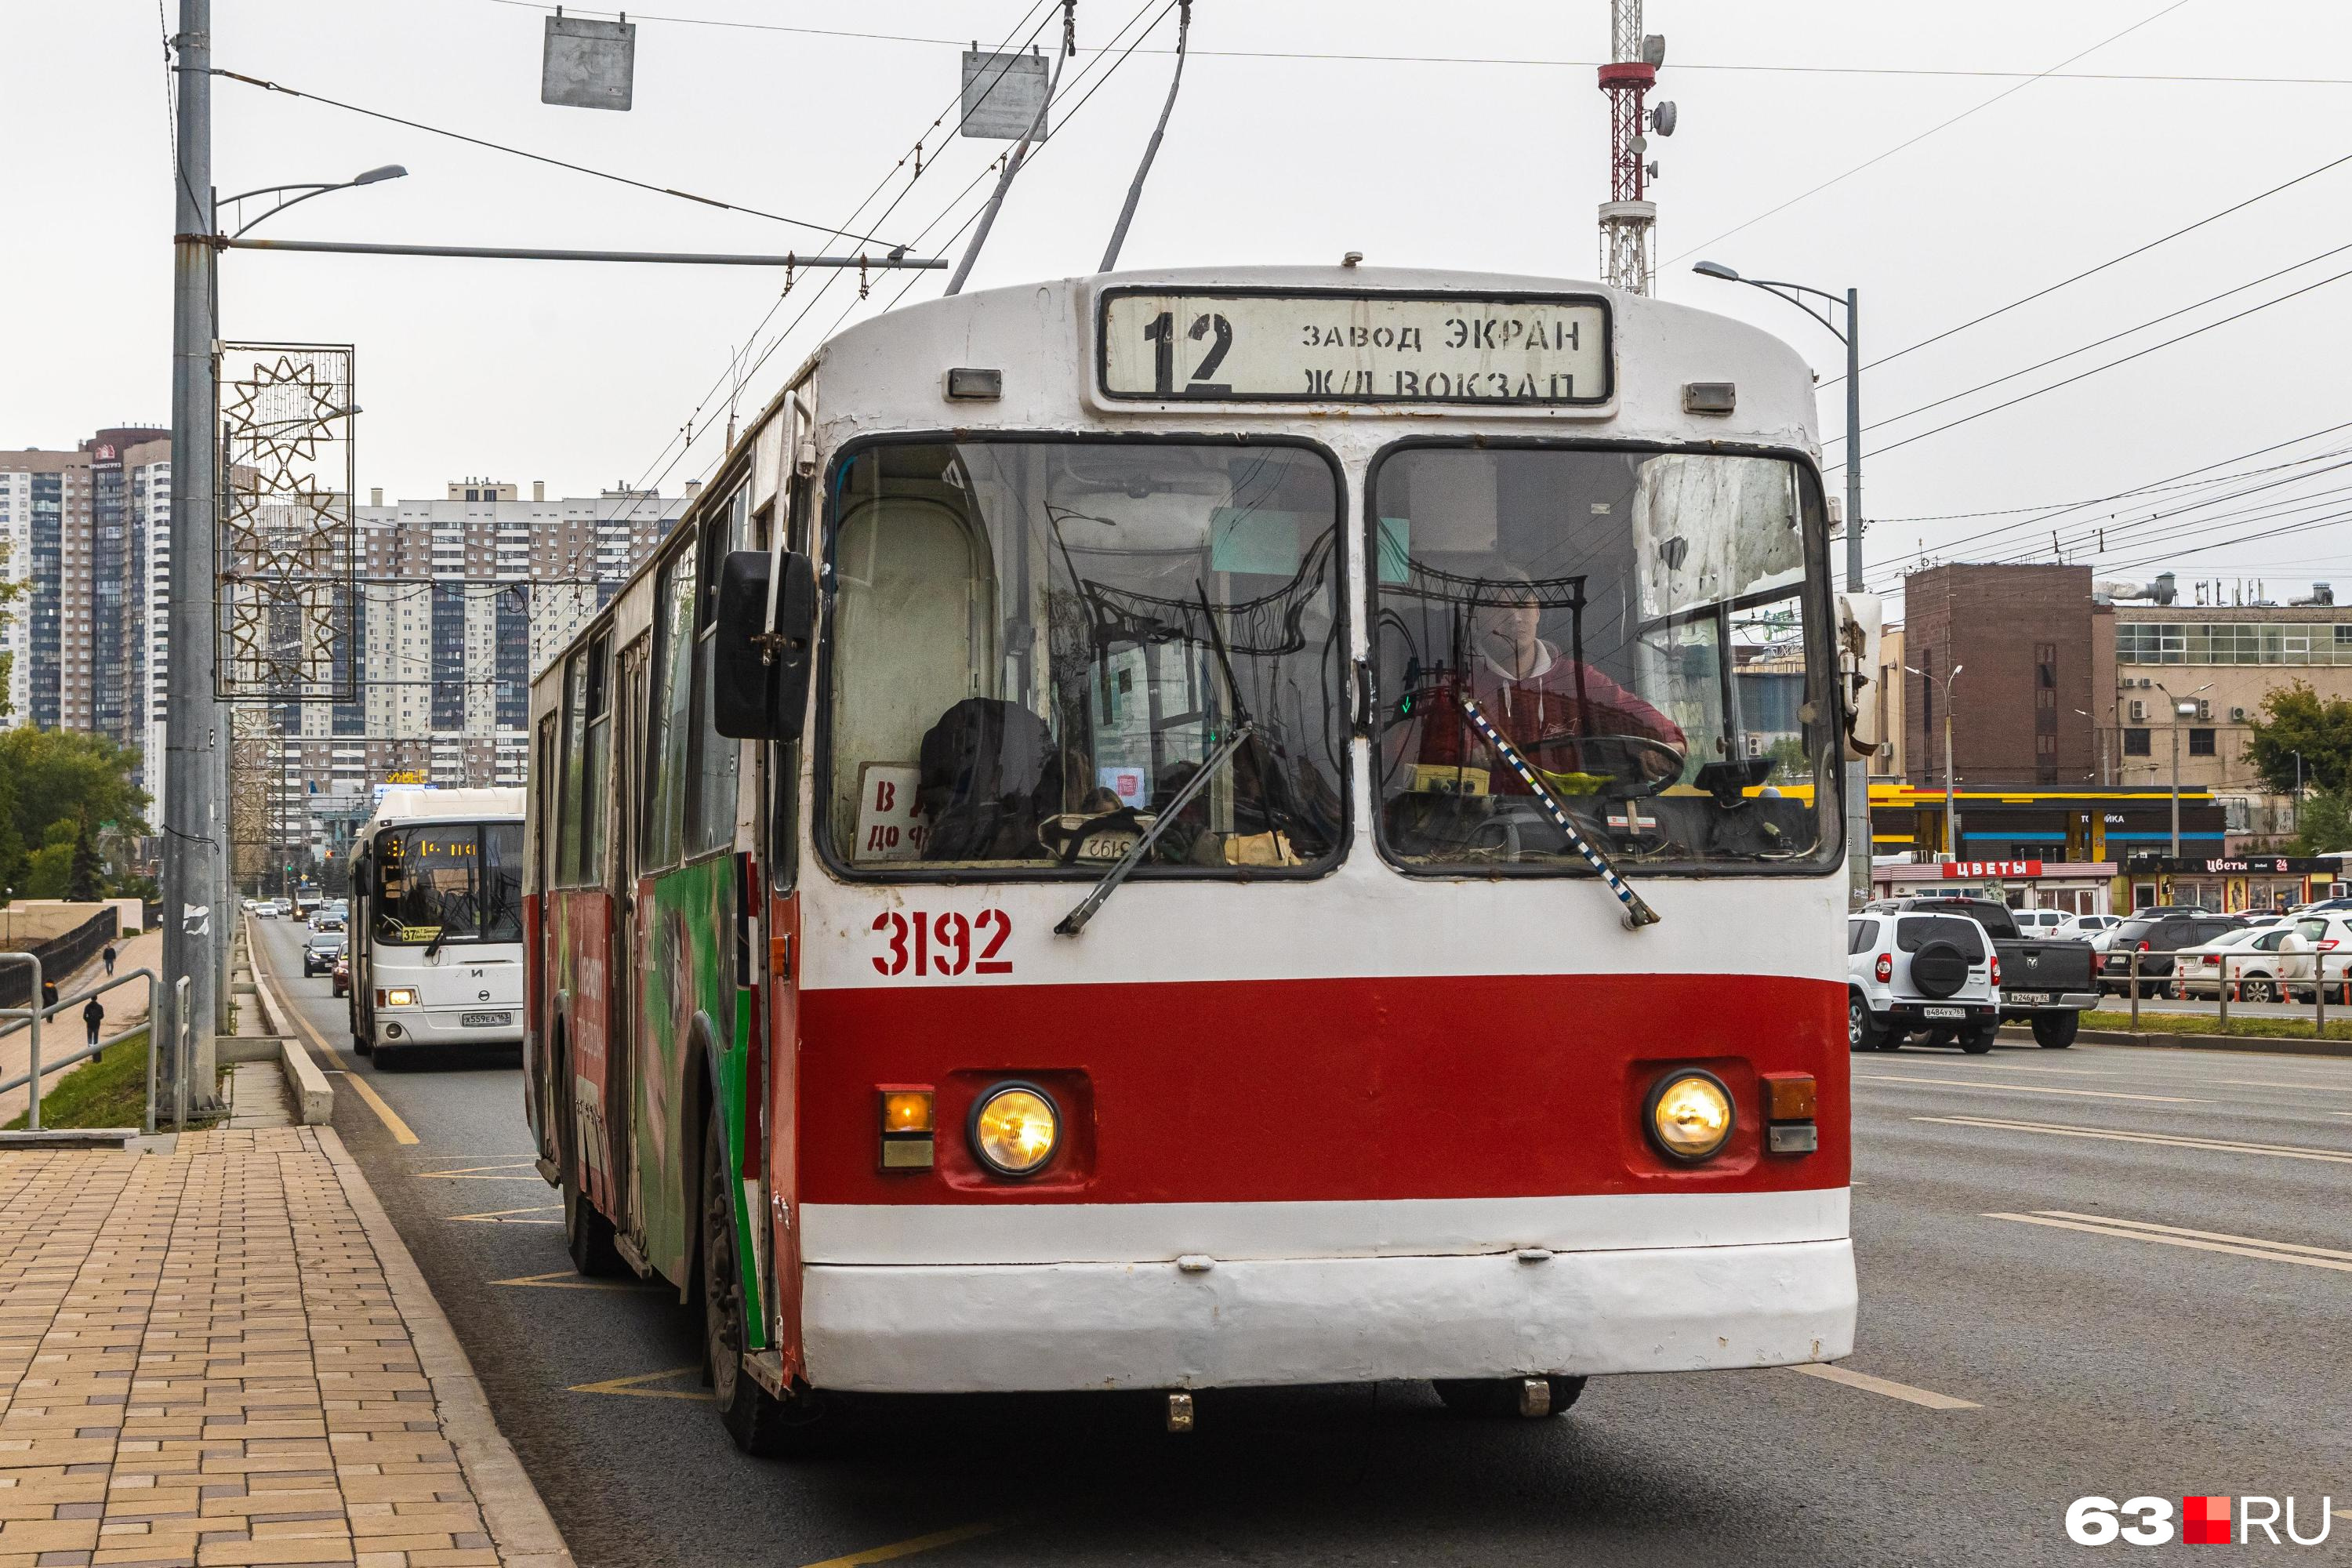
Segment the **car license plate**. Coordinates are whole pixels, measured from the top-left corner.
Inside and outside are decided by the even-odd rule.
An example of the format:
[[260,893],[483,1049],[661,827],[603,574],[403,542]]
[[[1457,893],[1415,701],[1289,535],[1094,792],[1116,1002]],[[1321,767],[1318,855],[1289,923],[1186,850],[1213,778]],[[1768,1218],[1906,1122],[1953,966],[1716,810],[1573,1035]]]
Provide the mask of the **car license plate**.
[[2018,1005],[2043,1005],[2052,1001],[2052,994],[2045,992],[2004,991],[2003,1001]]
[[493,1012],[468,1012],[461,1015],[460,1023],[463,1027],[485,1027],[507,1026],[511,1023],[511,1013],[507,1011]]
[[1967,1015],[1965,1008],[1953,1006],[1927,1006],[1923,1009],[1923,1016],[1929,1019],[1964,1019]]

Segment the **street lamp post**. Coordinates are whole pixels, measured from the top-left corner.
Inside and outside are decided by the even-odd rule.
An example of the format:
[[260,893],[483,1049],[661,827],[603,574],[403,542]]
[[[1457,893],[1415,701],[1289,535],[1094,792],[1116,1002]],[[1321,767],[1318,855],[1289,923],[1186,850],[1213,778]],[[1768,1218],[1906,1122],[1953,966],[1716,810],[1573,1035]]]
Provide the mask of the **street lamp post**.
[[[1955,860],[1958,859],[1959,837],[1956,813],[1953,767],[1951,686],[1953,681],[1965,668],[1964,664],[1955,664],[1944,679],[1944,767],[1946,803],[1945,831],[1947,858]],[[1906,665],[1906,672],[1932,679],[1925,671]]]
[[2297,750],[2292,752],[2296,763],[2296,782],[2292,809],[2291,823],[2293,830],[2299,837],[2300,828],[2300,805],[2303,789],[2304,762],[2301,752]]
[[[1846,350],[1845,557],[1847,592],[1860,594],[1864,589],[1861,473],[1862,437],[1859,390],[1858,289],[1848,289],[1843,296],[1801,284],[1746,278],[1723,264],[1702,259],[1692,269],[1700,275],[1755,287],[1790,301],[1840,339]],[[1845,770],[1845,821],[1851,905],[1858,910],[1872,893],[1866,763],[1851,759]],[[1803,295],[1816,296],[1832,309],[1842,302],[1845,311],[1845,330],[1841,332],[1829,315],[1804,301]]]
[[2170,856],[2177,860],[2180,854],[2180,824],[2179,736],[2180,720],[2197,716],[2198,707],[2193,700],[2196,694],[2210,688],[2210,682],[2201,685],[2187,694],[2174,694],[2159,681],[2155,688],[2165,693],[2172,708],[2171,743]]

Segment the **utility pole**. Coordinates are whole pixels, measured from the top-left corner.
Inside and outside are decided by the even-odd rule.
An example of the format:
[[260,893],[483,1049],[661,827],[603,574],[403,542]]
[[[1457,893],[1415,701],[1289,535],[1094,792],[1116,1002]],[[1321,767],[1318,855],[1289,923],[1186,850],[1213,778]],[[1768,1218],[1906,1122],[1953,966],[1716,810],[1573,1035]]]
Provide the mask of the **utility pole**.
[[2185,695],[2173,693],[2159,681],[2155,689],[2164,692],[2172,709],[2171,742],[2170,856],[2177,860],[2180,854],[2180,822],[2179,730],[2182,718],[2197,716],[2196,694],[2210,689],[2211,682],[2207,682]]
[[[177,58],[172,423],[170,634],[162,880],[163,969],[159,1041],[173,1041],[184,1023],[194,1043],[186,1104],[209,1107],[228,913],[222,905],[228,861],[222,790],[227,746],[215,696],[215,465],[217,424],[214,372],[214,222],[210,158],[210,0],[180,0]],[[159,1049],[159,1104],[179,1104],[175,1052]],[[185,1018],[174,1012],[176,983],[188,981]]]

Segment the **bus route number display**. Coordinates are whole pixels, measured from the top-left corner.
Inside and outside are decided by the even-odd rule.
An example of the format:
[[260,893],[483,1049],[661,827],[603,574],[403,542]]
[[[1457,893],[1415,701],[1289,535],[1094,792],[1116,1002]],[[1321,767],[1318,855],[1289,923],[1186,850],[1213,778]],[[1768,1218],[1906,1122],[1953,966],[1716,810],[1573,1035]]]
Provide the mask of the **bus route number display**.
[[1114,399],[1172,402],[1295,402],[1570,407],[1608,403],[1613,393],[1610,310],[1606,300],[1591,295],[1467,295],[1438,293],[1244,290],[1174,292],[1133,288],[1106,291],[1098,309],[1098,367],[1104,396]]

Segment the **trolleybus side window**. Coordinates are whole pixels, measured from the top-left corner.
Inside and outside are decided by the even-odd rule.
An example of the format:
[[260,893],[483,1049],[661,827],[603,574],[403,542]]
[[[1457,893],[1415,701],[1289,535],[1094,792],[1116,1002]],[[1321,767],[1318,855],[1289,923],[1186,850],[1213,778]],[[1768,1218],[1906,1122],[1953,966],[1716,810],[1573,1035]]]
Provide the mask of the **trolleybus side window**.
[[720,566],[729,552],[750,548],[749,484],[739,485],[723,513],[714,513],[704,522],[698,565],[698,587],[695,615],[694,681],[698,693],[690,763],[696,785],[688,808],[686,854],[690,857],[730,846],[737,819],[736,779],[740,744],[719,735],[713,725],[714,706],[710,696],[716,609]]
[[834,862],[854,875],[988,867],[1095,878],[1124,854],[1197,775],[1207,773],[1142,867],[1253,875],[1330,863],[1344,841],[1345,674],[1337,544],[1340,487],[1328,458],[1299,443],[1063,440],[877,442],[847,458],[835,492],[822,838]]
[[589,814],[583,804],[583,761],[589,677],[587,651],[576,649],[567,659],[562,689],[563,700],[561,755],[547,759],[558,768],[560,785],[559,833],[554,871],[558,886],[577,886],[582,880],[583,825]]
[[685,803],[691,784],[688,773],[688,738],[693,722],[691,674],[697,560],[689,543],[673,552],[658,570],[654,603],[655,641],[645,763],[648,773],[640,859],[641,869],[651,870],[676,864],[681,859]]
[[[1824,529],[1815,478],[1789,460],[1736,454],[1402,442],[1374,460],[1370,502],[1380,733],[1375,751],[1379,838],[1389,858],[1407,869],[1481,866],[1589,876],[1590,868],[1542,809],[1519,766],[1538,776],[1579,826],[1623,865],[1672,869],[1734,863],[1828,869],[1837,838],[1833,666],[1824,622]],[[1517,766],[1486,730],[1517,752]]]
[[612,754],[609,637],[600,633],[586,650],[583,703],[584,737],[579,746],[581,821],[578,831],[581,880],[589,886],[604,881],[608,776]]

